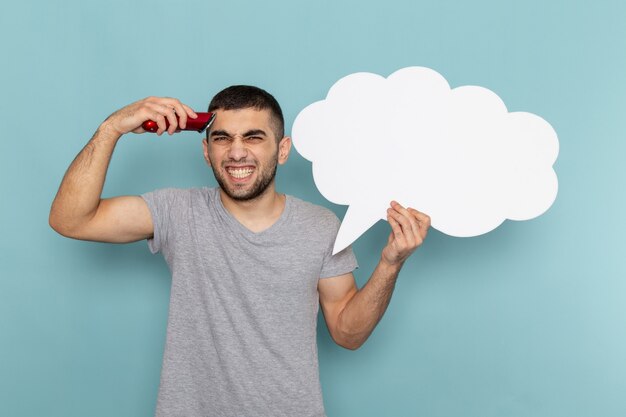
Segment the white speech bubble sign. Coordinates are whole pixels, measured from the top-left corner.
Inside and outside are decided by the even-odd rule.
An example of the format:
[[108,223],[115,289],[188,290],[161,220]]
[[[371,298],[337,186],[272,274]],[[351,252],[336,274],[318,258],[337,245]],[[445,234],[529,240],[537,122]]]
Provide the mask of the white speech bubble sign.
[[543,214],[554,202],[558,189],[558,180],[553,167],[559,152],[558,138],[553,128],[542,117],[526,112],[508,112],[504,102],[493,92],[480,86],[463,86],[451,89],[445,78],[434,70],[423,67],[409,67],[398,70],[386,78],[372,73],[355,73],[342,78],[331,87],[325,100],[315,102],[303,109],[295,119],[292,130],[292,140],[299,153],[312,163],[314,181],[321,194],[331,202],[349,206],[337,236],[333,253],[337,253],[352,243],[380,219],[386,220],[386,211],[391,200],[426,213],[431,217],[432,227],[450,236],[469,237],[484,234],[496,228],[506,220],[527,220]]

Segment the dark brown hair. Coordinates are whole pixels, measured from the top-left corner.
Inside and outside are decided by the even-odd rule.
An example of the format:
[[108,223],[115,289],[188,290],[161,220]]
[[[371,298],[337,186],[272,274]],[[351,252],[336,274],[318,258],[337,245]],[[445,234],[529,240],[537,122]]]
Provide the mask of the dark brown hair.
[[208,111],[212,112],[219,109],[224,110],[234,110],[252,108],[259,110],[269,109],[272,117],[273,127],[277,142],[284,137],[284,119],[282,111],[278,102],[271,94],[264,90],[255,86],[239,85],[235,85],[226,88],[215,95],[209,104]]

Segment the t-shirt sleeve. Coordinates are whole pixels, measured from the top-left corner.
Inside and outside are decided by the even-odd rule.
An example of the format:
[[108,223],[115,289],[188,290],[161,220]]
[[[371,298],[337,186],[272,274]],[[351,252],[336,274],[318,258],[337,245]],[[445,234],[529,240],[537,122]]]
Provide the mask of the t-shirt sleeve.
[[328,256],[320,274],[320,278],[327,278],[334,277],[346,274],[355,270],[358,266],[357,262],[351,247],[350,246],[334,255]]
[[358,266],[356,259],[351,246],[349,246],[336,254],[332,255],[333,248],[340,223],[336,216],[333,213],[332,218],[332,232],[329,239],[329,243],[320,276],[320,278],[327,278],[334,277],[346,274],[355,270]]
[[167,243],[168,233],[168,227],[169,223],[167,218],[171,210],[174,190],[170,189],[164,189],[146,193],[141,196],[147,204],[151,214],[154,230],[152,238],[148,238],[147,242],[150,250],[153,254],[159,253]]

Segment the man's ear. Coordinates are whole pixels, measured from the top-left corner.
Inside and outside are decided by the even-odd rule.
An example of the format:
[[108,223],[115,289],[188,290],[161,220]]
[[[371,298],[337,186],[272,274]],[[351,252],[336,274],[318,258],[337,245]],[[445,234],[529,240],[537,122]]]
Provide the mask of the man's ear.
[[203,150],[204,158],[206,162],[209,167],[211,166],[211,162],[210,162],[208,146],[209,146],[208,139],[209,138],[204,138],[202,142],[203,146]]
[[291,143],[292,145],[291,138],[289,137],[283,137],[279,143],[278,148],[278,163],[281,165],[287,162],[291,148]]

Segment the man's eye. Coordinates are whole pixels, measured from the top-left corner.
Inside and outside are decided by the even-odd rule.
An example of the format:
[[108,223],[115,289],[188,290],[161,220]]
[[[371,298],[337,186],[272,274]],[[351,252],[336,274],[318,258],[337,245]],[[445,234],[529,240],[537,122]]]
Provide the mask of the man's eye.
[[250,142],[258,142],[263,140],[263,138],[258,136],[251,136],[246,138],[246,140]]
[[214,137],[213,140],[215,142],[222,142],[227,141],[230,139],[227,137],[223,137],[223,136],[221,137],[217,136],[219,137]]

